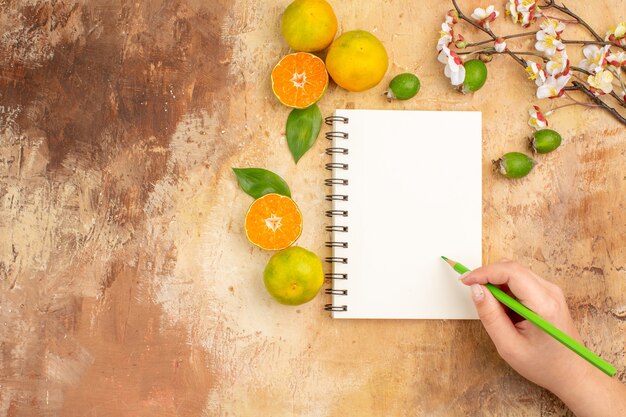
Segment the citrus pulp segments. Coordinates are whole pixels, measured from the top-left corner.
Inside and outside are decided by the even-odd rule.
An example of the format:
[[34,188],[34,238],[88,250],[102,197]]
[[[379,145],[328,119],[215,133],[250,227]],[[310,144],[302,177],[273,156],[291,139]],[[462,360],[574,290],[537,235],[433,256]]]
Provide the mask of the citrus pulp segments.
[[265,250],[281,250],[288,247],[296,241],[300,236],[302,232],[302,215],[297,205],[291,198],[277,194],[273,193],[262,196],[253,202],[246,215],[245,224],[246,236],[251,243]]
[[327,88],[329,79],[324,62],[318,57],[312,54],[304,52],[298,52],[284,56],[274,68],[271,74],[272,86],[272,90],[280,102],[288,107],[301,108],[306,108],[317,102],[323,95]]

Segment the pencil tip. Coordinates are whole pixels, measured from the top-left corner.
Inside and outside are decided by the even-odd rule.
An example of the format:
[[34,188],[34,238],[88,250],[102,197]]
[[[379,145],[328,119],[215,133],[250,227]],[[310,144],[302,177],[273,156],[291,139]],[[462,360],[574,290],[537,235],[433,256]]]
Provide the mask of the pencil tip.
[[456,262],[451,260],[448,258],[444,256],[441,256],[442,259],[452,267],[454,268],[454,265],[455,267]]

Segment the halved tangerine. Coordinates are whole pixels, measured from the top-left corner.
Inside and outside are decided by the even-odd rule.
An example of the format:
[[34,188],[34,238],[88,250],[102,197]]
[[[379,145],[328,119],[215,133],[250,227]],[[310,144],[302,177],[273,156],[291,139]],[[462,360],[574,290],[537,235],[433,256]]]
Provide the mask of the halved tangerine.
[[250,242],[259,247],[266,250],[281,250],[288,247],[298,239],[302,231],[303,220],[302,215],[297,205],[291,198],[274,193],[270,193],[263,196],[254,201],[248,210],[245,220],[245,228],[247,237]]
[[297,108],[306,108],[317,102],[323,95],[328,85],[329,77],[323,60],[312,54],[304,52],[298,52],[287,55],[281,59],[272,71],[271,75],[272,83],[272,90],[281,103],[287,106]]

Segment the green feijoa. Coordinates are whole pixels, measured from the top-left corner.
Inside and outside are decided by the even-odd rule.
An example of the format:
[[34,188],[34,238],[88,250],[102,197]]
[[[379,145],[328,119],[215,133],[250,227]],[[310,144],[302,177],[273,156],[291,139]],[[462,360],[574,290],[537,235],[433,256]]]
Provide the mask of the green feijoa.
[[415,96],[419,91],[421,86],[420,81],[417,76],[411,73],[403,73],[394,77],[391,81],[389,85],[388,91],[385,92],[388,101],[392,101],[393,99],[402,100],[407,100]]
[[553,151],[559,147],[561,143],[562,139],[561,135],[557,132],[553,130],[549,129],[542,129],[534,132],[531,138],[532,147],[535,152],[542,154],[548,153]]
[[503,175],[509,178],[520,178],[526,176],[532,169],[537,162],[523,153],[515,152],[510,152],[503,155],[501,158],[494,162],[499,172]]
[[485,84],[487,77],[487,68],[484,62],[479,59],[473,59],[464,63],[465,73],[465,77],[463,85],[463,92],[474,92],[478,90]]

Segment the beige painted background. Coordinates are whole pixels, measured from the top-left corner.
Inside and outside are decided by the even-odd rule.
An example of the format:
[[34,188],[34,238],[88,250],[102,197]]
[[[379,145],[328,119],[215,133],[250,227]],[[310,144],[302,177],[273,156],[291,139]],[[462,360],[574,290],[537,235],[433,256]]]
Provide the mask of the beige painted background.
[[[262,272],[270,254],[248,244],[242,226],[251,199],[238,188],[230,167],[260,166],[278,172],[289,183],[306,221],[299,244],[325,257],[324,140],[322,136],[296,167],[285,143],[284,124],[289,111],[273,97],[268,77],[272,66],[289,50],[280,33],[279,18],[288,1],[195,0],[153,1],[2,1],[0,6],[0,416],[503,416],[571,416],[559,400],[516,375],[499,357],[479,323],[447,321],[332,321],[322,308],[330,297],[322,294],[310,303],[293,309],[273,302],[263,287]],[[625,127],[600,110],[572,107],[557,112],[549,122],[565,136],[561,149],[543,157],[528,179],[507,182],[491,171],[491,160],[508,151],[525,149],[528,108],[535,102],[534,87],[517,65],[502,55],[489,64],[489,83],[477,93],[465,97],[451,90],[434,52],[439,28],[450,2],[386,1],[332,1],[342,30],[366,29],[378,36],[389,51],[390,68],[381,86],[363,93],[348,93],[331,84],[319,106],[326,117],[337,107],[413,109],[479,110],[483,112],[484,200],[484,262],[513,257],[564,288],[574,317],[588,346],[619,368],[618,377],[624,382],[626,332],[625,229]],[[622,0],[566,3],[601,33],[626,17]],[[419,95],[409,102],[388,104],[380,94],[395,73],[415,71],[423,83]],[[500,17],[493,27],[498,35],[522,30]],[[472,41],[484,38],[468,28],[462,32]],[[460,1],[468,14],[480,2]],[[532,46],[521,39],[510,45]],[[581,53],[570,47],[576,63]],[[544,100],[544,109],[559,104]],[[566,34],[584,34],[568,27]]]

